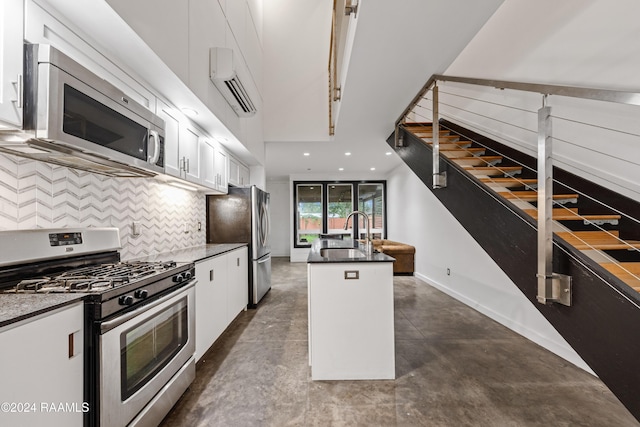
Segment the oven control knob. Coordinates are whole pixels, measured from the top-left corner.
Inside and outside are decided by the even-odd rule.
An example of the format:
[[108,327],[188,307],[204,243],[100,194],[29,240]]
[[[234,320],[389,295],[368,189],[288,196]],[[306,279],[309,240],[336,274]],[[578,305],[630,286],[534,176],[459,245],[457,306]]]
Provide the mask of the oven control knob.
[[192,275],[193,274],[189,271],[188,271],[184,273],[184,279],[187,280],[191,279]]
[[178,274],[172,277],[174,282],[179,283],[183,281],[184,279],[183,275],[182,274]]
[[132,296],[128,295],[124,295],[119,298],[119,301],[120,305],[130,305],[134,303],[134,299]]
[[134,292],[134,296],[139,299],[143,299],[148,297],[148,291],[144,289],[139,289]]

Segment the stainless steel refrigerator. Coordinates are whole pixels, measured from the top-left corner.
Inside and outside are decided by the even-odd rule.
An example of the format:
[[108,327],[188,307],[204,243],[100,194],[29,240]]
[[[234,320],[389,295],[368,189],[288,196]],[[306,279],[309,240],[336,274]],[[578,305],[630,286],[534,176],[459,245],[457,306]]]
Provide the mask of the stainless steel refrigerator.
[[259,189],[255,185],[250,187],[229,187],[228,195],[212,196],[207,196],[207,243],[247,243],[249,248],[249,297],[248,306],[254,308],[271,287],[271,256],[269,242],[269,194]]

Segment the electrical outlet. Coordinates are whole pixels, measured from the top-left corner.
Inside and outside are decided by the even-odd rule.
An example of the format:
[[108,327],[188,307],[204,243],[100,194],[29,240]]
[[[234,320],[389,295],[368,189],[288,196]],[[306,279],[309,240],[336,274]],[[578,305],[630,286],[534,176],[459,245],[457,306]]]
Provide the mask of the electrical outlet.
[[450,268],[447,268],[446,271],[448,276],[452,275],[451,274]]
[[132,236],[136,237],[140,235],[141,235],[141,223],[138,221],[134,221],[132,224],[132,230],[131,232]]
[[189,232],[189,228],[188,223],[184,222],[186,223],[183,223],[183,230],[184,234],[188,234]]
[[202,226],[201,221],[198,221],[197,224],[197,231],[202,231]]

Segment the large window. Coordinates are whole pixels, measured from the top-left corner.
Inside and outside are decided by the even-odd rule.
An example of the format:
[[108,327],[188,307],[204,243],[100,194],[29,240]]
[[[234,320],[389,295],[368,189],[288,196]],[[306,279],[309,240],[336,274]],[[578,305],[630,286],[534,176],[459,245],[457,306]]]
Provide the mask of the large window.
[[366,230],[362,216],[353,217],[349,221],[349,229],[343,230],[348,214],[355,210],[366,212],[370,223],[372,238],[386,238],[386,181],[366,182],[294,182],[294,216],[295,220],[294,231],[294,247],[307,247],[322,234],[340,235],[344,237],[357,236],[361,239],[365,238]]
[[[385,214],[384,186],[380,183],[366,183],[358,185],[358,209],[366,213],[369,218],[371,233],[373,239],[381,239],[384,234]],[[365,228],[359,228],[360,238],[364,238]]]
[[296,184],[296,226],[296,245],[307,246],[311,244],[323,231],[323,222],[324,217],[323,212],[323,185],[316,183],[314,184]]
[[344,236],[349,236],[352,232],[349,230],[344,230],[345,221],[349,213],[353,211],[353,193],[351,184],[330,184],[327,189],[328,196],[327,215],[328,220],[327,233],[330,234],[340,234]]

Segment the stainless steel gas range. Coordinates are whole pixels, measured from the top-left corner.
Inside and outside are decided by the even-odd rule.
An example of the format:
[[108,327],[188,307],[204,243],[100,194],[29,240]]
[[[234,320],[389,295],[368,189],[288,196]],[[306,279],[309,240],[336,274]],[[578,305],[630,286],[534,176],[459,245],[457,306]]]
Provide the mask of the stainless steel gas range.
[[121,262],[118,250],[120,245],[118,228],[90,228],[86,229],[44,229],[0,232],[3,244],[0,248],[0,282],[5,293],[38,293],[45,299],[49,293],[68,292],[82,294],[85,304],[85,400],[90,405],[85,420],[86,426],[156,426],[180,397],[195,377],[194,288],[195,282],[194,265],[190,263],[162,262]]

